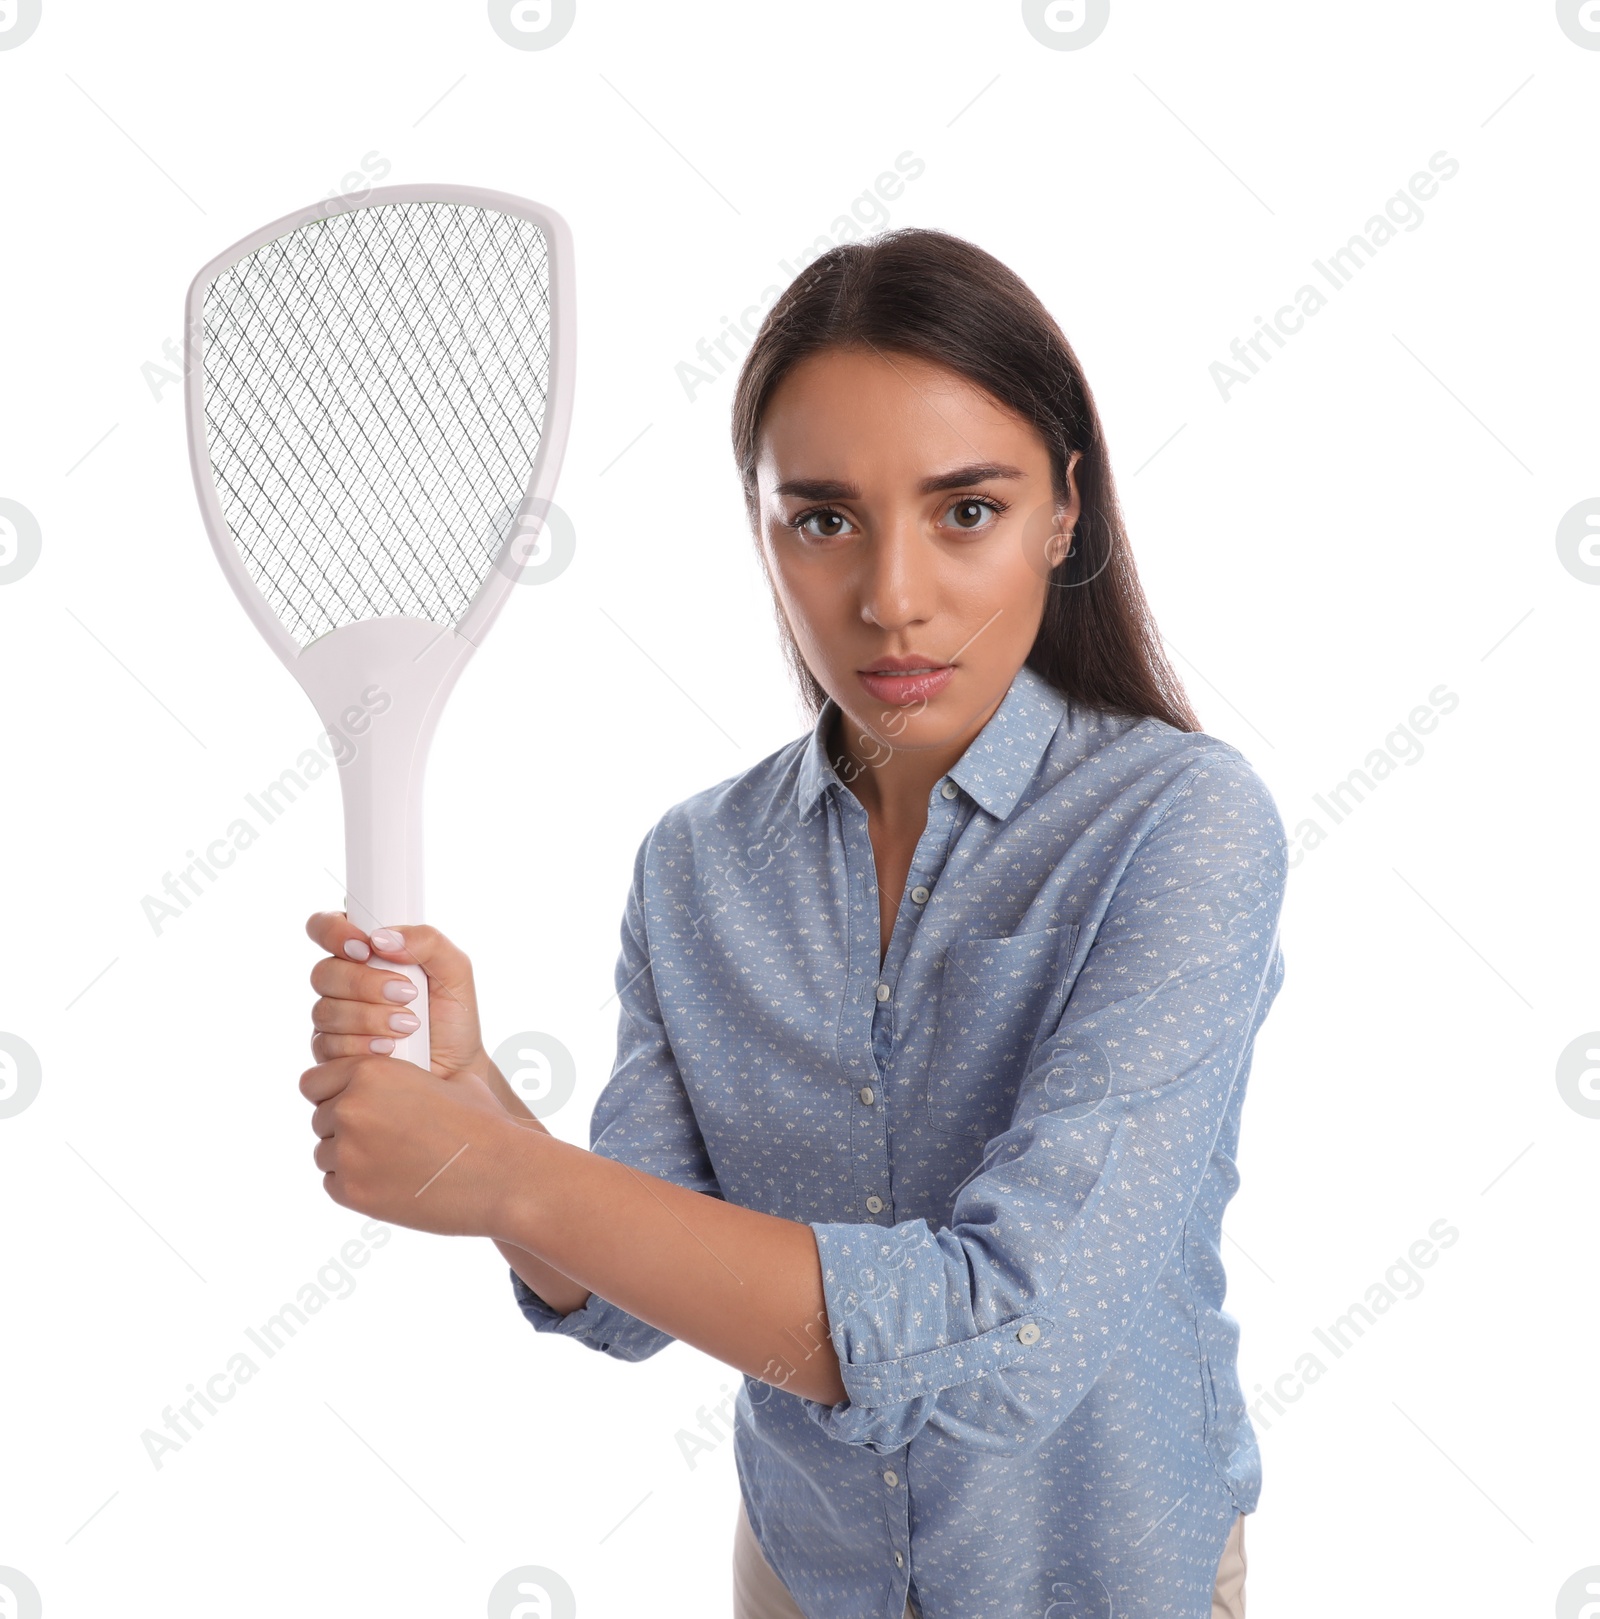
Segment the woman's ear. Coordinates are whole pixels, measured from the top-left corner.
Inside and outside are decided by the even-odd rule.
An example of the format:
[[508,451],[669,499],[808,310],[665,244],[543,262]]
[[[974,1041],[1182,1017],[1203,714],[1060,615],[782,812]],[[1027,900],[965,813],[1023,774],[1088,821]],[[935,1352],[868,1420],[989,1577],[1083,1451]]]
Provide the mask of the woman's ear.
[[1076,507],[1058,507],[1055,512],[1049,537],[1046,543],[1046,559],[1050,570],[1056,568],[1070,555],[1076,531]]
[[1051,569],[1059,566],[1070,554],[1081,509],[1081,500],[1075,478],[1075,469],[1082,455],[1082,451],[1073,451],[1069,459],[1066,471],[1068,497],[1066,502],[1056,508],[1053,518],[1051,532],[1046,545],[1046,558]]

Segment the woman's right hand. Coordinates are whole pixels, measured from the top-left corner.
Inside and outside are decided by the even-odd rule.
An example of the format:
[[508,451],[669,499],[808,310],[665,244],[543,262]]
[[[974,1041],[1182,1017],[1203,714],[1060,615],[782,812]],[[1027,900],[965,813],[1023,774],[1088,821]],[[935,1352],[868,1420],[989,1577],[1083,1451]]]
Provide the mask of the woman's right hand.
[[[399,1039],[416,1028],[415,1015],[407,1010],[418,992],[405,974],[385,969],[388,963],[415,963],[426,973],[432,1071],[446,1075],[468,1069],[489,1080],[494,1071],[482,1045],[471,962],[464,952],[434,928],[419,924],[365,934],[341,912],[320,912],[310,916],[305,931],[328,954],[313,967],[310,984],[320,997],[312,1008],[312,1052],[318,1062],[345,1056],[392,1053]],[[502,1081],[495,1089],[503,1102],[515,1100]],[[519,1101],[514,1111],[526,1114]]]
[[[310,982],[320,997],[313,1007],[312,1051],[317,1062],[371,1053],[387,1056],[410,1029],[396,1029],[389,1021],[416,997],[415,987],[403,973],[386,970],[386,963],[414,963],[423,969],[429,985],[430,1069],[439,1074],[455,1074],[467,1069],[483,1078],[508,1114],[532,1128],[547,1133],[543,1124],[509,1086],[483,1048],[471,964],[467,955],[436,929],[420,924],[365,933],[340,912],[321,912],[310,916],[305,931],[327,953],[313,968]],[[590,1291],[526,1250],[497,1240],[495,1245],[523,1281],[563,1315],[583,1305]]]

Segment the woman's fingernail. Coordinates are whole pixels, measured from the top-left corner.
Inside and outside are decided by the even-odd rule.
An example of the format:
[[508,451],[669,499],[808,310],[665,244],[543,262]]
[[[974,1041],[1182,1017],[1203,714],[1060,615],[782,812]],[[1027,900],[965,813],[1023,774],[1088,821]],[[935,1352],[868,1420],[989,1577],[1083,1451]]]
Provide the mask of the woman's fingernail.
[[410,1034],[420,1029],[420,1019],[412,1013],[403,1011],[391,1014],[388,1020],[388,1026],[400,1034]]
[[346,941],[343,946],[344,953],[351,959],[360,962],[364,962],[369,959],[371,952],[369,945],[363,941],[352,939]]
[[407,1003],[415,999],[418,992],[414,984],[406,980],[391,980],[383,986],[383,995],[392,1002]]
[[405,943],[403,934],[389,928],[379,928],[369,935],[373,947],[386,952],[393,952],[402,949]]
[[383,1055],[392,1054],[395,1049],[396,1043],[393,1039],[383,1038],[375,1038],[370,1041],[370,1048],[373,1053]]

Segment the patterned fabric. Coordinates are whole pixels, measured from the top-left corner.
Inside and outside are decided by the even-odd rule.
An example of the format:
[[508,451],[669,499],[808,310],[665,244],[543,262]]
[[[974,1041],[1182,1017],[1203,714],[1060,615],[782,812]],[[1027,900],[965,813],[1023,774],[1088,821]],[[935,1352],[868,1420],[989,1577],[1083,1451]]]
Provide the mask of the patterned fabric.
[[[737,1404],[736,1457],[742,1492],[763,1554],[812,1619],[898,1619],[910,1589],[928,1619],[1010,1619],[1026,1614],[1204,1619],[1234,1516],[1257,1506],[1261,1461],[1236,1373],[1237,1323],[1224,1309],[1221,1215],[1238,1182],[1235,1157],[1254,1037],[1283,980],[1278,924],[1287,869],[1285,832],[1270,793],[1239,751],[1217,739],[1072,703],[1025,667],[978,738],[934,790],[883,965],[867,812],[827,759],[831,701],[808,736],[665,813],[640,847],[622,929],[618,1059],[590,1124],[593,1150],[730,1202],[811,1224],[821,1252],[828,1322],[848,1398],[832,1408],[745,1377]],[[597,1296],[563,1319],[512,1274],[517,1301],[532,1325],[628,1361],[656,1353],[670,1337]]]

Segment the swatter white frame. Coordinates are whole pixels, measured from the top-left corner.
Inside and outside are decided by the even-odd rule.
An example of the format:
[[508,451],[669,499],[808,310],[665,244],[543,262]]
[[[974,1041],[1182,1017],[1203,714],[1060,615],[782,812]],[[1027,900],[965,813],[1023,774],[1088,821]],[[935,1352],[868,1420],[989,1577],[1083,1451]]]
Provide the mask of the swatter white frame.
[[[536,536],[548,512],[568,437],[575,366],[574,264],[570,231],[562,216],[542,204],[498,191],[446,184],[378,187],[358,199],[333,199],[283,217],[246,237],[210,261],[190,284],[185,311],[185,398],[190,459],[201,511],[212,547],[236,596],[267,642],[307,693],[326,727],[344,732],[356,751],[339,766],[346,830],[346,910],[363,930],[423,921],[422,802],[426,754],[443,705],[471,654],[502,608],[528,557],[512,555],[519,540]],[[544,416],[530,481],[501,550],[465,611],[452,627],[402,615],[365,619],[328,631],[302,648],[285,627],[250,574],[225,518],[212,473],[205,421],[203,312],[206,292],[218,276],[272,241],[326,218],[406,202],[475,206],[519,217],[539,227],[545,238],[550,286],[550,359]],[[429,1067],[426,982],[419,968],[399,968],[424,990],[410,1008],[421,1020],[419,1031],[397,1042],[397,1055]],[[391,701],[357,736],[343,715],[366,710],[362,694],[377,685]]]

